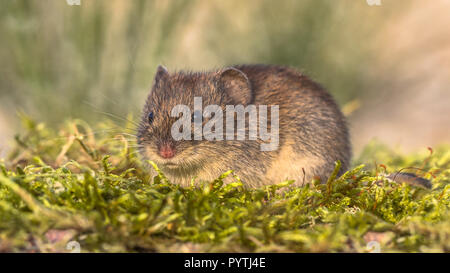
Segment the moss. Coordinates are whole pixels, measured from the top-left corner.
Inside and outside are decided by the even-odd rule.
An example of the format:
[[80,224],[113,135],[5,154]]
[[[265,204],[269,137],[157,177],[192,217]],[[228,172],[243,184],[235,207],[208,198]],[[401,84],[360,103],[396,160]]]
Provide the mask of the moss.
[[[79,242],[82,252],[157,252],[186,251],[207,252],[211,251],[244,252],[367,252],[374,240],[378,243],[382,252],[450,252],[450,148],[444,145],[426,153],[403,155],[377,143],[371,143],[355,163],[354,168],[340,177],[333,176],[324,184],[314,183],[301,188],[290,187],[291,181],[256,189],[243,188],[243,182],[230,171],[213,181],[193,183],[188,189],[170,183],[161,172],[155,177],[149,176],[148,167],[158,170],[156,165],[143,163],[139,159],[132,139],[108,122],[97,125],[95,132],[83,121],[68,121],[57,133],[24,117],[25,134],[16,137],[16,144],[8,158],[0,164],[0,251],[27,252],[65,252],[69,241]],[[406,167],[418,167],[422,176],[432,179],[433,186],[431,190],[395,184],[383,179],[383,173],[397,171]],[[234,182],[230,184],[223,184],[224,177],[232,177]],[[377,161],[378,164],[360,165]],[[336,163],[336,174],[339,167]]]

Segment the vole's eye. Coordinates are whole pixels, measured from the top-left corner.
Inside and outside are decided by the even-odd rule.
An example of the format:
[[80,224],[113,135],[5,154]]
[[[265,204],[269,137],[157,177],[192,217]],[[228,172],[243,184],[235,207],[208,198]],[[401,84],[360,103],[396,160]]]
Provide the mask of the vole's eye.
[[150,125],[153,121],[154,119],[154,113],[151,111],[150,111],[147,118]]
[[198,119],[201,120],[202,115],[201,111],[197,110],[192,114],[192,122],[193,122]]

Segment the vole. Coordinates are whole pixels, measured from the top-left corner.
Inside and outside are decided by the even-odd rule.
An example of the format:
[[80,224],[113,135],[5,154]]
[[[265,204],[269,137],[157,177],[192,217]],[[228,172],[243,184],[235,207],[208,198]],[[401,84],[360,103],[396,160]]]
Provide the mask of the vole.
[[[330,94],[320,85],[293,68],[273,65],[238,65],[210,71],[202,72],[190,72],[180,71],[171,73],[163,66],[158,67],[150,93],[146,101],[137,135],[138,146],[141,154],[144,158],[155,162],[172,183],[188,186],[194,177],[197,181],[212,181],[228,170],[233,170],[247,187],[257,187],[281,182],[287,180],[295,180],[294,184],[299,186],[310,182],[315,178],[325,181],[335,168],[335,162],[339,160],[341,164],[340,174],[349,168],[352,154],[347,123],[337,104]],[[179,118],[173,116],[172,110],[178,105],[185,105],[194,113],[194,98],[201,98],[202,106],[216,105],[225,110],[228,105],[256,106],[278,106],[278,136],[276,149],[263,151],[261,147],[262,140],[238,139],[209,140],[196,138],[176,140],[173,135],[173,127]],[[245,124],[245,133],[249,132],[249,119]],[[195,127],[189,134],[193,134]]]

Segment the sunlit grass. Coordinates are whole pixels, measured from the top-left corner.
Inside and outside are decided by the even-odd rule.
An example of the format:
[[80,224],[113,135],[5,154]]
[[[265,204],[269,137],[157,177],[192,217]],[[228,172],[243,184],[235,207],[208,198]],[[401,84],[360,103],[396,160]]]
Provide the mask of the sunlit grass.
[[[340,177],[333,176],[324,184],[316,182],[302,188],[290,188],[290,181],[257,189],[248,189],[243,182],[230,171],[213,181],[193,181],[192,187],[182,188],[169,182],[153,163],[147,164],[139,159],[130,136],[121,133],[110,123],[99,124],[93,130],[84,121],[69,121],[56,132],[43,125],[24,118],[25,133],[16,138],[17,143],[10,155],[0,166],[0,251],[20,251],[29,252],[66,251],[68,241],[78,241],[83,252],[122,252],[126,251],[165,252],[191,251],[272,252],[341,252],[368,252],[367,243],[378,240],[382,252],[396,251],[407,252],[448,252],[450,248],[450,216],[449,212],[450,192],[450,150],[446,147],[436,148],[432,154],[399,155],[378,144],[371,144],[357,161],[364,162],[377,161],[377,167],[358,165]],[[395,184],[382,180],[385,169],[390,172],[412,166],[421,168],[425,177],[432,179],[433,188],[430,190]],[[233,182],[224,185],[225,177]]]

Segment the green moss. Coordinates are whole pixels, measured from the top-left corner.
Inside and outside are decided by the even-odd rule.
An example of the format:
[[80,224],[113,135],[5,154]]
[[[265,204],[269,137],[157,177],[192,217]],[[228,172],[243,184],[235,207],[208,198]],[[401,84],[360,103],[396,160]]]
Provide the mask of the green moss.
[[[445,146],[437,148],[432,152],[409,155],[401,155],[379,144],[371,143],[355,163],[356,167],[339,177],[333,174],[326,184],[314,183],[301,188],[290,187],[291,181],[256,189],[243,188],[243,182],[230,171],[213,181],[196,183],[188,188],[182,188],[169,182],[157,168],[159,175],[151,177],[146,163],[140,161],[130,139],[111,123],[99,124],[95,132],[83,121],[70,121],[57,132],[24,118],[25,134],[16,137],[16,145],[7,159],[0,164],[0,251],[66,251],[67,241],[78,241],[83,252],[166,251],[309,252],[367,252],[369,241],[379,241],[382,252],[450,252],[450,148]],[[391,183],[383,179],[383,173],[397,171],[406,167],[419,167],[426,178],[431,178],[434,187],[430,190]],[[233,177],[233,183],[223,184],[226,177]],[[369,165],[358,165],[367,161]]]

